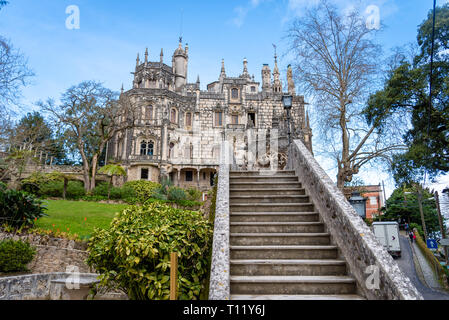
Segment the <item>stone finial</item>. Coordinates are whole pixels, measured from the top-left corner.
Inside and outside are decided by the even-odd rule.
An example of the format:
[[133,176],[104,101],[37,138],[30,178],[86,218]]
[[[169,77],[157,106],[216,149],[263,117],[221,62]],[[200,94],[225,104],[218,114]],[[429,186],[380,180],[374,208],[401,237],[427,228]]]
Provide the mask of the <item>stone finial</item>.
[[161,47],[160,60],[161,65],[163,63],[163,59],[164,53],[163,55],[163,50]]
[[200,78],[198,74],[196,83],[199,84],[200,84]]
[[185,48],[185,54],[188,55],[189,50],[189,46],[187,42]]
[[222,64],[221,69],[220,78],[225,78],[226,76],[224,61],[224,59],[222,59]]
[[243,67],[243,72],[241,76],[246,78],[250,79],[251,77],[248,72],[248,67],[247,69],[248,62],[246,58],[244,58],[243,63],[244,69]]
[[122,82],[121,90],[121,94],[125,93],[124,92],[124,86]]
[[149,63],[148,62],[148,48],[146,48],[145,55],[145,64]]
[[140,62],[139,53],[137,53],[136,66],[137,68],[140,64]]
[[296,95],[295,85],[293,80],[292,69],[291,65],[288,65],[287,70],[287,76],[288,88],[288,92],[293,95]]

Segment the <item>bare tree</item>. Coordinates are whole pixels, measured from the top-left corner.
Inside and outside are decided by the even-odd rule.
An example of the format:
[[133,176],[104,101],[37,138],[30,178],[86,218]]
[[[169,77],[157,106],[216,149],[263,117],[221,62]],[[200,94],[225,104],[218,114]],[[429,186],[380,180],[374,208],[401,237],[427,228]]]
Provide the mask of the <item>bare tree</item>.
[[86,191],[92,191],[95,187],[95,181],[99,158],[107,143],[118,133],[133,127],[137,118],[136,108],[129,103],[123,95],[117,101],[117,93],[103,87],[101,83],[90,81],[85,81],[76,86],[73,86],[64,93],[61,100],[62,105],[55,105],[54,101],[50,99],[45,103],[41,102],[38,103],[43,110],[48,112],[55,121],[65,133],[68,144],[78,151],[82,159],[84,182]]
[[21,94],[21,88],[28,84],[29,79],[34,76],[34,73],[29,69],[27,60],[20,51],[13,48],[11,42],[0,36],[0,113],[5,114],[8,108],[7,107],[12,104],[16,104]]
[[400,134],[393,133],[399,126],[392,127],[386,124],[394,118],[387,112],[374,123],[370,124],[365,118],[363,111],[370,92],[379,81],[381,49],[373,39],[374,30],[367,29],[365,20],[356,8],[345,14],[341,13],[327,1],[323,0],[316,6],[306,11],[305,16],[294,21],[287,35],[291,51],[295,56],[296,77],[303,90],[313,97],[320,128],[327,147],[327,153],[332,155],[337,165],[337,185],[342,190],[345,182],[350,182],[354,174],[358,173],[360,168],[368,163],[381,159],[388,161],[395,151],[404,148]]

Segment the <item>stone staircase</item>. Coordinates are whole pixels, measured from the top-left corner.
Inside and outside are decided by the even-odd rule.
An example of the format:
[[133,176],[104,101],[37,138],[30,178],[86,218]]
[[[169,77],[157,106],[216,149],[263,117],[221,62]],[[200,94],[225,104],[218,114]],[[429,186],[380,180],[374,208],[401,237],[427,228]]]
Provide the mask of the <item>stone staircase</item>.
[[347,275],[346,262],[338,256],[338,248],[331,243],[331,238],[304,189],[293,171],[279,171],[274,175],[265,175],[254,171],[230,171],[230,291],[232,300],[266,299],[364,299],[357,292],[355,279]]

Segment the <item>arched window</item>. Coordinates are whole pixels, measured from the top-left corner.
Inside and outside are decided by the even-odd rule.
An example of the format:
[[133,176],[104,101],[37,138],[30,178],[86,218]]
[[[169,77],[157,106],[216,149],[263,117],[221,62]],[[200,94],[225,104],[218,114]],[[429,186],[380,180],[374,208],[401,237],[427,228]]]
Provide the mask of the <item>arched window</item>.
[[238,99],[239,97],[239,90],[237,88],[233,88],[232,90],[231,88],[231,95],[232,99]]
[[186,113],[186,125],[187,127],[191,127],[192,125],[192,115],[189,111],[189,113]]
[[173,123],[177,123],[177,113],[175,109],[172,109],[171,112],[170,117],[170,121]]
[[145,119],[150,120],[154,119],[153,118],[153,106],[147,106],[145,109]]
[[153,141],[150,141],[148,144],[147,155],[152,156],[154,155],[154,145]]
[[147,155],[147,143],[146,141],[142,141],[140,145],[140,155]]

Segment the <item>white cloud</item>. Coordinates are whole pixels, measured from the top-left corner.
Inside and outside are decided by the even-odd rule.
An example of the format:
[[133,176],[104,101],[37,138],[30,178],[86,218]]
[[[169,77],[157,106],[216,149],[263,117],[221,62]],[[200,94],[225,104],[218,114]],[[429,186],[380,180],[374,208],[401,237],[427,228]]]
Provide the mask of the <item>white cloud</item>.
[[247,6],[246,7],[240,6],[234,8],[234,13],[235,11],[236,15],[231,21],[234,25],[240,28],[244,23],[246,17],[250,11],[256,9],[261,3],[270,1],[272,0],[250,0]]

